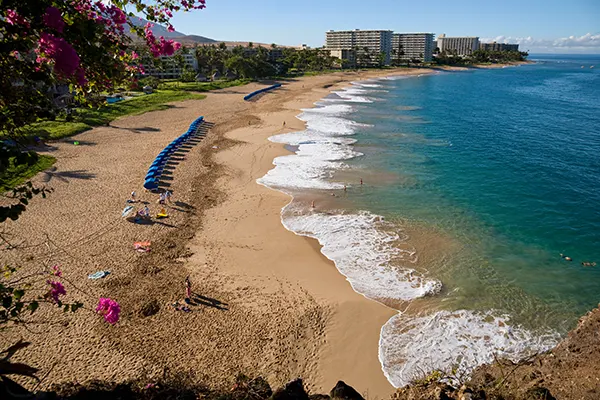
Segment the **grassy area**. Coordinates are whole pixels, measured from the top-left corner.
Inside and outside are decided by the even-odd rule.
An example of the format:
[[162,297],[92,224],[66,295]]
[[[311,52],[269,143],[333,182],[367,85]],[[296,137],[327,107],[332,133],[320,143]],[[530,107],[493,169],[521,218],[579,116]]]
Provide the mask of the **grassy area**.
[[14,158],[10,160],[9,167],[0,174],[0,194],[22,184],[38,173],[51,167],[56,161],[55,157],[44,155],[39,155],[36,161],[31,164],[19,164],[15,165],[15,160]]
[[143,95],[135,98],[104,106],[98,109],[78,109],[73,121],[68,122],[63,119],[58,119],[54,121],[46,121],[33,124],[26,129],[27,134],[33,136],[38,136],[54,140],[74,135],[87,130],[95,126],[104,125],[120,117],[128,115],[137,115],[152,111],[168,109],[169,105],[165,103],[195,99],[197,100],[204,99],[205,95],[190,93],[185,91],[169,90],[160,90],[150,95]]
[[160,89],[165,89],[177,91],[185,91],[206,92],[206,91],[222,89],[231,87],[244,85],[251,82],[251,79],[238,79],[230,81],[223,80],[212,82],[190,82],[168,81],[163,81],[159,86]]

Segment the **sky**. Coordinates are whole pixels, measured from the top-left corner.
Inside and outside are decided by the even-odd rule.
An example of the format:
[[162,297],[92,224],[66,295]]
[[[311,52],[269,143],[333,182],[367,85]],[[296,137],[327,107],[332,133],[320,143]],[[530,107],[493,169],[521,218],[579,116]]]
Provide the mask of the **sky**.
[[600,0],[505,0],[501,1],[471,0],[313,0],[297,1],[275,0],[206,0],[206,9],[185,13],[177,13],[173,19],[174,27],[180,32],[208,37],[216,40],[237,41],[250,41],[269,44],[323,46],[326,30],[377,29],[388,29],[397,32],[429,32],[451,36],[478,36],[484,41],[519,43],[521,50],[528,50],[532,53],[579,53],[600,54]]

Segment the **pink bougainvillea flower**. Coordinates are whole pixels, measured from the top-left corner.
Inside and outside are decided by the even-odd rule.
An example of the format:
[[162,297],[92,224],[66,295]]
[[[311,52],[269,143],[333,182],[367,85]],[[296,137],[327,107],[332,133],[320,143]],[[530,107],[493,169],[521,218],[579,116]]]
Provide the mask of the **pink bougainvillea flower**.
[[66,295],[66,291],[62,283],[56,281],[52,281],[48,280],[47,282],[51,287],[50,291],[48,292],[47,297],[51,297],[55,303],[59,303],[60,301],[60,296],[65,295]]
[[170,24],[168,24],[167,30],[170,32],[174,32],[175,30],[175,28]]
[[16,11],[11,9],[7,9],[6,12],[5,19],[7,23],[14,26],[19,25],[21,25],[27,28],[31,27],[30,26],[29,22],[23,17],[16,12]]
[[52,273],[53,275],[58,277],[62,277],[62,271],[60,269],[60,264],[55,264],[57,265],[52,266],[53,273]]
[[100,298],[99,303],[96,309],[96,312],[104,316],[105,321],[111,324],[117,323],[119,319],[120,309],[120,305],[115,301],[109,298]]
[[134,60],[139,58],[139,55],[134,51],[132,51],[131,56],[132,59]]
[[111,16],[112,21],[116,24],[124,24],[127,22],[127,18],[125,13],[118,7],[114,6],[110,6],[109,12]]
[[54,7],[48,7],[43,17],[44,24],[48,27],[53,29],[60,33],[62,33],[65,25],[60,10]]
[[79,67],[80,63],[80,59],[74,48],[62,38],[58,38],[50,34],[44,32],[41,35],[39,42],[39,50],[55,61],[54,70],[60,75],[67,77],[71,77]]

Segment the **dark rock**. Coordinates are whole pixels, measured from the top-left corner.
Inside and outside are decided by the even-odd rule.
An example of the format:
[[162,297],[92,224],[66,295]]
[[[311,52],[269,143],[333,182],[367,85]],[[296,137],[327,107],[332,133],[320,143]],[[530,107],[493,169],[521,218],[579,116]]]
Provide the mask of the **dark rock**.
[[329,400],[331,399],[329,395],[321,394],[312,394],[314,395],[309,395],[309,399],[312,400]]
[[309,397],[304,388],[303,385],[302,379],[299,378],[288,383],[282,388],[275,391],[271,398],[273,400],[309,400]]
[[335,387],[331,391],[329,396],[333,399],[356,400],[364,400],[364,398],[353,388],[342,381],[338,381]]
[[533,387],[528,390],[525,394],[524,399],[529,400],[556,400],[556,398],[555,397],[551,395],[550,391],[546,388],[542,387]]
[[158,301],[156,300],[152,300],[147,302],[142,306],[140,310],[140,314],[145,317],[148,317],[154,315],[158,313],[160,309],[160,305]]

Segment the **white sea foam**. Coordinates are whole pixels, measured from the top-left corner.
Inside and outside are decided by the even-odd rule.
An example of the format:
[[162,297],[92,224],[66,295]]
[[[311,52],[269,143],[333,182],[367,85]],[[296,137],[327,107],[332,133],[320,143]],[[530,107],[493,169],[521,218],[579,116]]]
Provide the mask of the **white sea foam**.
[[340,115],[351,113],[354,109],[352,105],[346,104],[340,104],[321,102],[317,102],[315,108],[306,109],[302,109],[301,111],[313,113]]
[[555,346],[559,338],[558,334],[551,332],[536,335],[520,327],[510,326],[508,316],[494,316],[492,311],[481,313],[464,310],[456,311],[439,311],[427,316],[414,317],[401,313],[393,317],[382,327],[379,346],[379,356],[386,377],[396,387],[404,386],[416,378],[421,378],[432,370],[438,370],[450,374],[453,369],[456,377],[467,377],[476,366],[494,361],[494,357],[510,359],[516,361],[533,353],[543,351]]
[[334,170],[345,168],[345,165],[341,162],[335,162],[318,159],[314,157],[301,157],[296,155],[278,157],[272,162],[276,167],[272,169],[263,177],[258,179],[257,182],[264,185],[282,190],[289,189],[342,189],[343,185],[338,183],[326,181],[333,175]]
[[409,300],[438,292],[441,287],[441,282],[425,279],[410,268],[391,267],[392,260],[396,265],[401,263],[410,264],[416,260],[416,252],[411,246],[401,244],[405,237],[380,217],[367,212],[344,214],[332,214],[313,212],[306,214],[301,210],[294,210],[294,205],[288,205],[284,211],[283,223],[286,228],[298,234],[315,238],[323,246],[321,252],[328,258],[335,262],[337,268],[347,279],[357,292],[374,299],[386,299]]
[[355,85],[367,88],[379,88],[383,86],[379,84],[370,83],[356,82],[355,82],[351,82]]
[[331,92],[338,96],[337,97],[331,98],[326,98],[323,100],[332,101],[341,101],[361,103],[372,103],[373,99],[364,95],[368,92],[366,90],[358,88],[348,87],[338,91]]

